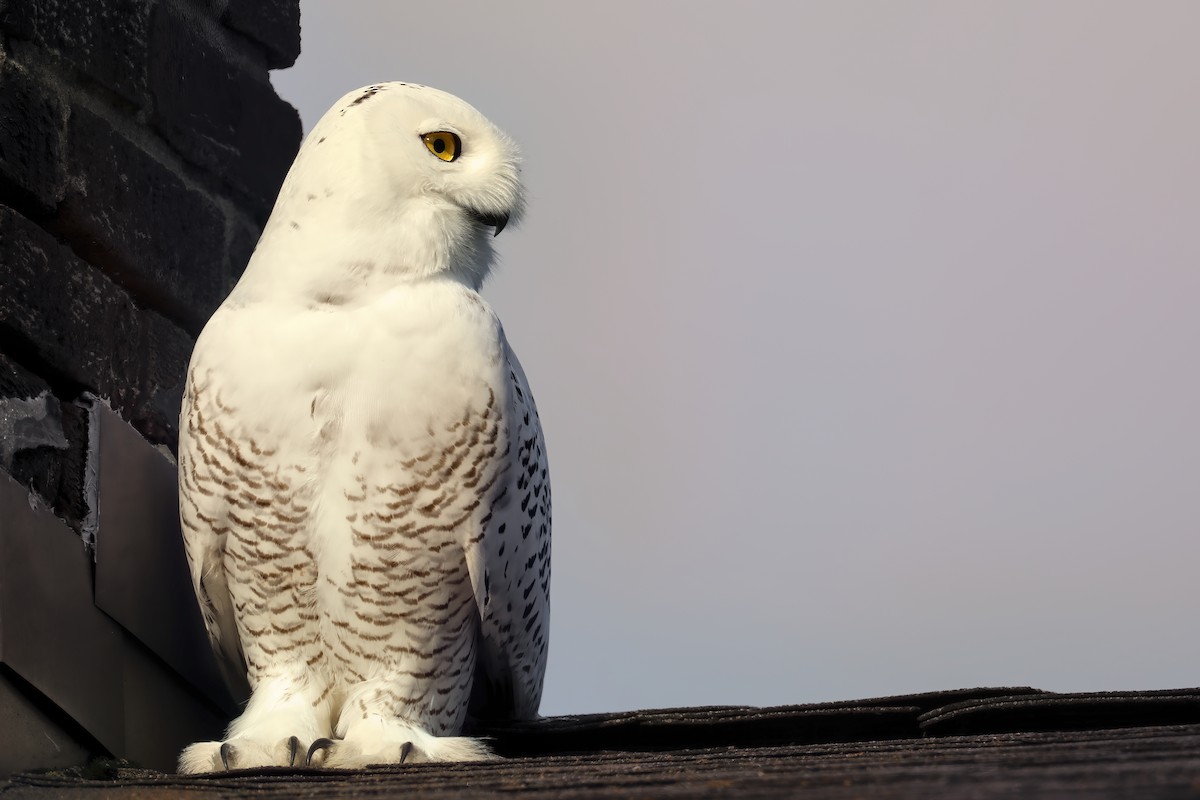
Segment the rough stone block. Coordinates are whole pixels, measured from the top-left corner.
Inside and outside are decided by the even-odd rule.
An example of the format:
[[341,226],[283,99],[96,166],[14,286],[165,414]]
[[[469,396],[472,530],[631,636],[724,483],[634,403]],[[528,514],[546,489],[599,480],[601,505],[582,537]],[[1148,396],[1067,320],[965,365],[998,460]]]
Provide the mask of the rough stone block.
[[157,309],[195,333],[225,296],[225,220],[223,212],[208,195],[188,187],[174,171],[142,150],[101,117],[79,106],[72,108],[68,128],[68,171],[79,190],[66,193],[56,225],[80,255],[99,267],[132,292],[141,303]]
[[237,57],[228,29],[203,16],[186,12],[166,2],[156,7],[153,21],[150,84],[154,100],[153,126],[190,162],[217,175],[251,201],[253,214],[261,221],[266,218],[300,143],[302,127],[296,110],[277,96],[265,73],[255,70],[246,60]]
[[0,336],[16,341],[31,361],[43,363],[50,381],[68,384],[73,391],[88,389],[109,400],[122,416],[155,442],[172,444],[177,427],[177,410],[159,398],[174,391],[183,380],[193,341],[187,334],[156,314],[136,308],[126,293],[36,225],[10,209],[0,206],[0,293]]
[[0,5],[0,29],[17,39],[27,40],[58,55],[63,60],[133,103],[143,107],[147,99],[147,51],[152,0],[10,0]]
[[272,69],[291,67],[299,56],[301,43],[300,10],[298,0],[229,0],[223,19],[226,25],[249,37],[263,47],[267,55],[267,66]]
[[18,202],[31,204],[41,211],[48,211],[61,199],[64,189],[64,170],[65,108],[56,91],[50,86],[39,80],[0,51],[0,187]]

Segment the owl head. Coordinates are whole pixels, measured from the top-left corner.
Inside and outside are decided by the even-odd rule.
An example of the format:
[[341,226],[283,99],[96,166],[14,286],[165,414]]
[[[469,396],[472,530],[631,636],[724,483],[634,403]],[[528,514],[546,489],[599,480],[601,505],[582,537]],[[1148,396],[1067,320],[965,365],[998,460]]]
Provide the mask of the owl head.
[[387,265],[393,274],[416,278],[451,272],[477,288],[485,278],[494,260],[491,238],[519,218],[524,208],[524,194],[519,175],[519,153],[514,142],[471,105],[451,94],[425,86],[396,82],[375,84],[348,93],[325,114],[306,139],[287,178],[263,240],[309,241],[296,251],[316,255],[323,247],[307,229],[336,237],[339,252]]

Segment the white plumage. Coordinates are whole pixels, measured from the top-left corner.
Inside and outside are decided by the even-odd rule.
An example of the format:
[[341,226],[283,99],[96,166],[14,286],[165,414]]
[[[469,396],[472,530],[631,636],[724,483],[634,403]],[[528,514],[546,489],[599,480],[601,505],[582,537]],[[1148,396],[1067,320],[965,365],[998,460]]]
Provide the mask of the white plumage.
[[546,661],[550,578],[550,492],[540,423],[526,379],[495,314],[477,293],[494,259],[490,237],[524,206],[515,145],[470,105],[448,94],[423,86],[387,82],[347,94],[313,129],[296,158],[246,273],[196,341],[182,409],[179,453],[182,527],[194,583],[213,641],[234,679],[248,677],[252,699],[221,741],[188,746],[179,760],[183,773],[306,762],[340,768],[409,760],[468,760],[492,757],[483,743],[459,735],[467,715],[527,718],[537,713]]

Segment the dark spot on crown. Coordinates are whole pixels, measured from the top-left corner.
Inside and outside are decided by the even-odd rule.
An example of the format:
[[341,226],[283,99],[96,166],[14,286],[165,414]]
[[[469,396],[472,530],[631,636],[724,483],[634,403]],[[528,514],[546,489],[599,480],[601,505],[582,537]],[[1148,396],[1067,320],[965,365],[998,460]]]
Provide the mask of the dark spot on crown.
[[365,91],[351,102],[347,108],[341,110],[340,115],[344,115],[347,109],[359,105],[374,96],[385,87],[378,85],[368,86]]
[[299,230],[300,229],[300,225],[296,222],[294,221],[289,222],[291,228],[295,230]]

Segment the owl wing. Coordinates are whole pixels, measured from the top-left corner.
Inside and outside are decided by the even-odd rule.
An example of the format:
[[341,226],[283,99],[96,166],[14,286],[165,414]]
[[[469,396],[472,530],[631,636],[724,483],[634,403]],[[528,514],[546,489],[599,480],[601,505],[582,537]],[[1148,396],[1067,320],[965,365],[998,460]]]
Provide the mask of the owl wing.
[[491,502],[474,538],[467,545],[468,564],[481,623],[480,640],[470,712],[479,719],[535,719],[541,697],[546,662],[549,627],[551,496],[543,434],[534,401],[519,361],[505,340],[507,398],[502,407],[508,448],[501,451],[501,476],[494,487]]
[[[244,657],[236,625],[234,609],[222,556],[229,531],[215,502],[223,493],[218,484],[222,481],[219,462],[206,434],[197,400],[196,361],[195,355],[188,376],[181,411],[178,452],[180,517],[183,540],[194,589],[219,668],[233,696],[242,699],[249,693]],[[199,341],[195,352],[198,356],[202,348]]]

